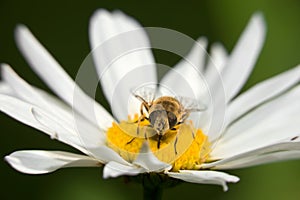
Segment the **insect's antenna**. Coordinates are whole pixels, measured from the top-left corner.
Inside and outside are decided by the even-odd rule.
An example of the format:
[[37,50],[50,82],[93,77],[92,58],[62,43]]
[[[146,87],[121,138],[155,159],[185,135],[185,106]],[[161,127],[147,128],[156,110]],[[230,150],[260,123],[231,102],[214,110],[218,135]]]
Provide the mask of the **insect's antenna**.
[[148,104],[148,102],[142,97],[136,94],[132,93],[134,97],[141,101],[142,102]]

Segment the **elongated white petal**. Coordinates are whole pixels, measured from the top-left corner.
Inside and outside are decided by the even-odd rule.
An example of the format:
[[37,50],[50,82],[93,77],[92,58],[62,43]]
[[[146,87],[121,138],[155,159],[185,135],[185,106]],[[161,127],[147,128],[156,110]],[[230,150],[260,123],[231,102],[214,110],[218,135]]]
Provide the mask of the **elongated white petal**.
[[0,83],[0,94],[3,94],[13,96],[13,92],[14,93],[11,87],[10,88],[8,84],[3,82],[2,80]]
[[206,38],[199,38],[195,43],[189,54],[176,65],[171,69],[168,72],[162,79],[160,83],[161,87],[160,88],[162,94],[183,96],[192,98],[197,99],[203,99],[207,91],[203,75],[205,58],[207,54],[206,50],[207,42]]
[[151,151],[147,143],[144,143],[140,153],[139,154],[133,164],[140,166],[144,168],[149,172],[159,172],[172,168],[172,166],[157,159]]
[[1,67],[2,77],[5,82],[10,85],[10,86],[14,91],[15,95],[16,94],[22,99],[28,102],[35,103],[33,104],[39,105],[43,107],[47,106],[45,102],[40,95],[37,94],[31,86],[22,79],[14,72],[10,66],[6,64],[2,64]]
[[299,134],[300,124],[300,117],[299,119],[300,107],[299,101],[300,95],[300,86],[298,86],[280,97],[265,104],[248,114],[230,126],[225,132],[215,149],[212,150],[211,154],[212,158],[218,159],[221,158],[226,158],[263,147],[273,144],[286,138],[292,138]]
[[213,83],[215,83],[217,78],[220,78],[221,71],[223,71],[223,69],[228,59],[228,54],[226,50],[223,45],[219,43],[216,43],[211,46],[207,67],[205,73],[205,78],[208,82]]
[[251,19],[239,40],[233,50],[224,69],[221,73],[228,102],[231,99],[237,94],[244,84],[250,74],[260,52],[265,38],[265,25],[263,17],[260,13],[256,13]]
[[53,151],[31,150],[26,151],[18,151],[11,154],[5,157],[5,160],[14,168],[19,171],[23,173],[34,174],[43,174],[52,172],[61,168],[72,167],[93,167],[100,166],[99,161],[89,157],[81,155],[70,153],[58,151]]
[[[111,161],[116,161],[120,163],[129,164],[112,150],[102,144],[105,140],[103,130],[98,129],[83,118],[76,117],[76,121],[72,115],[72,110],[55,98],[43,91],[32,87],[18,76],[9,66],[1,66],[5,81],[11,85],[18,97],[33,104],[27,103],[15,98],[9,98],[5,101],[1,101],[1,110],[13,117],[23,122],[47,133],[54,139],[57,139],[75,147],[87,154],[93,153],[91,154],[100,160],[104,163]],[[42,107],[47,110],[40,109]],[[82,131],[82,134],[78,133]]]
[[[110,160],[116,160],[120,162],[123,160],[117,155],[113,154],[109,154],[108,150],[104,151],[109,147],[103,146],[103,139],[99,140],[98,139],[101,134],[98,130],[91,129],[90,125],[84,126],[86,133],[84,137],[80,137],[76,131],[76,125],[70,126],[66,123],[55,116],[52,116],[40,108],[36,107],[33,105],[22,101],[13,97],[4,95],[0,95],[0,110],[3,112],[27,125],[28,125],[48,134],[52,139],[56,139],[67,144],[72,146],[78,149],[86,154],[92,154],[100,160],[104,162],[108,162]],[[79,123],[83,126],[84,120]],[[126,164],[126,161],[122,162]]]
[[194,170],[180,170],[179,173],[175,172],[168,172],[167,174],[171,177],[175,178],[180,179],[187,182],[203,184],[213,184],[220,185],[222,186],[224,191],[228,190],[227,184],[225,183],[230,182],[235,183],[239,181],[239,178],[235,176],[227,174],[227,173],[215,171],[208,171],[202,170],[198,171]]
[[112,162],[110,161],[116,162],[123,165],[130,165],[130,163],[123,159],[120,155],[110,148],[107,146],[103,145],[91,150],[94,154],[96,158],[100,160],[104,163],[105,163]]
[[217,139],[222,131],[225,108],[225,93],[223,88],[223,84],[221,76],[221,72],[223,69],[228,59],[228,55],[224,47],[221,44],[217,43],[212,45],[210,53],[210,57],[207,57],[207,61],[208,63],[205,71],[204,72],[204,76],[206,83],[206,89],[200,88],[193,86],[197,90],[202,90],[200,97],[198,101],[203,103],[208,108],[202,112],[198,122],[198,127],[201,127],[202,130],[207,133],[211,142]]
[[133,165],[129,166],[130,165],[125,165],[112,161],[108,163],[107,163],[104,168],[103,171],[103,178],[113,178],[124,175],[131,175],[131,176],[146,172],[147,171],[143,168],[140,168]]
[[[78,135],[68,131],[61,126],[60,124],[61,128],[60,132],[56,129],[57,125],[54,120],[48,123],[43,124],[39,122],[33,112],[34,105],[30,104],[22,101],[13,97],[5,95],[0,95],[0,110],[15,119],[25,124],[35,128],[50,135],[51,138],[56,139],[72,146],[76,148],[85,153],[88,153],[85,147],[83,147],[82,143]],[[42,110],[39,108],[35,108],[40,110]]]
[[[51,128],[58,138],[60,133],[73,133],[74,136],[78,138],[82,147],[86,149],[85,153],[90,154],[100,160],[104,163],[111,161],[115,161],[122,164],[127,164],[129,163],[122,158],[115,152],[111,149],[105,145],[105,138],[103,133],[95,131],[94,129],[90,129],[88,125],[86,126],[85,122],[77,119],[77,129],[73,131],[72,127],[68,127],[63,124],[58,120],[50,115],[39,109],[33,107],[33,114],[37,121],[46,126],[52,125]],[[83,133],[75,132],[76,130]]]
[[[55,133],[69,133],[73,135],[78,138],[78,139],[81,143],[81,146],[85,147],[88,149],[95,148],[99,146],[104,145],[104,141],[105,141],[103,132],[96,130],[89,126],[85,126],[83,125],[87,123],[86,122],[78,120],[73,126],[69,126],[61,120],[39,108],[35,107],[32,107],[31,111],[37,121],[41,124],[52,129]],[[83,132],[83,131],[87,132],[85,134],[81,134],[76,131]]]
[[[186,57],[187,61],[190,62],[202,73],[204,72],[205,63],[205,59],[207,55],[207,50],[206,52],[207,44],[207,39],[204,37],[200,37],[202,38],[198,38],[196,42]],[[187,64],[185,59],[185,63],[184,60],[180,60],[184,62],[179,62],[177,65],[180,68],[178,65],[183,65]],[[174,66],[175,68],[176,66],[176,65]]]
[[[122,158],[114,151],[105,145],[105,138],[103,133],[95,131],[94,129],[90,129],[91,127],[83,121],[77,119],[77,129],[73,129],[73,127],[66,126],[58,120],[52,116],[48,114],[42,110],[37,108],[32,108],[32,112],[36,120],[45,126],[49,127],[55,135],[51,137],[57,137],[54,139],[59,139],[60,135],[67,137],[71,137],[71,133],[79,142],[78,145],[84,148],[86,154],[91,154],[91,155],[104,163],[111,161],[115,161],[122,164],[130,164]],[[83,133],[78,133],[78,131]]]
[[[300,144],[299,135],[295,135],[297,136],[289,137],[284,139],[263,147],[252,150],[229,157],[213,162],[205,164],[203,164],[202,168],[215,168],[219,169],[230,168],[237,168],[233,166],[238,166],[243,165],[245,168],[248,164],[250,166],[255,165],[256,159],[257,161],[258,162],[262,162],[266,163],[274,161],[273,158],[276,158],[276,156],[272,157],[271,154],[277,155],[277,153],[282,152],[295,152],[290,155],[293,157],[297,154],[294,153],[298,151],[300,151]],[[266,160],[262,161],[264,160],[261,158],[266,158]],[[253,160],[253,163],[249,162]],[[282,154],[285,155],[285,153]]]
[[63,106],[61,101],[59,104],[59,100],[55,101],[53,101],[53,97],[49,95],[41,95],[41,91],[35,88],[30,85],[16,74],[10,66],[6,64],[2,64],[1,67],[2,76],[4,81],[11,89],[14,94],[14,96],[25,101],[29,103],[40,107],[55,115],[65,123],[70,124],[71,120],[73,120],[72,114],[72,110],[65,105]]
[[105,128],[110,126],[113,120],[109,113],[101,106],[83,92],[74,82],[69,76],[62,68],[59,64],[47,51],[38,41],[26,27],[20,24],[16,29],[15,34],[17,44],[22,53],[33,69],[45,82],[54,92],[72,107],[81,114],[93,123],[100,126],[100,128]]
[[[106,141],[105,136],[105,130],[99,128],[95,126],[87,120],[79,115],[74,116],[72,110],[57,98],[39,89],[35,88],[35,91],[46,100],[52,110],[51,115],[57,121],[62,123],[64,127],[68,127],[81,142],[81,145],[88,151],[92,154],[99,159],[103,159],[107,162],[104,158],[99,149],[99,145],[104,145],[105,141]],[[47,123],[47,116],[45,121],[39,121],[42,123]],[[43,111],[39,116],[42,116]]]
[[[244,158],[237,160],[232,161],[230,162],[218,163],[217,162],[215,167],[212,168],[216,169],[221,170],[231,169],[235,169],[248,167],[265,164],[270,163],[283,161],[296,159],[300,159],[300,151],[298,150],[296,151],[285,151],[275,152],[267,154],[253,156]],[[203,166],[206,167],[208,166]]]
[[300,80],[300,66],[298,66],[293,69],[287,71],[274,77],[260,83],[254,86],[250,89],[244,93],[240,95],[229,104],[227,112],[228,115],[227,120],[227,124],[228,124],[235,120],[240,116],[264,102],[287,90],[294,85]]
[[[207,105],[208,109],[201,115],[200,123],[199,127],[200,127],[208,134],[210,141],[213,141],[220,137],[220,135],[222,132],[222,128],[223,124],[222,120],[223,116],[222,115],[225,111],[225,95],[224,90],[220,89],[223,85],[221,74],[228,59],[228,54],[225,48],[221,44],[217,43],[211,46],[210,55],[208,58],[208,62],[205,73],[205,79],[209,86],[209,94],[206,98],[210,98],[211,103]],[[206,102],[210,99],[206,99],[205,102]]]
[[213,159],[226,158],[241,154],[246,152],[255,150],[255,149],[267,146],[275,142],[279,141],[283,138],[290,137],[295,137],[296,134],[298,134],[299,126],[299,120],[294,120],[290,118],[285,120],[280,119],[276,120],[272,120],[267,122],[263,125],[261,125],[248,131],[244,130],[240,136],[236,136],[231,142],[227,141],[220,140],[211,155]]
[[104,92],[111,106],[114,115],[119,119],[126,119],[128,114],[139,113],[139,103],[137,100],[131,108],[128,105],[129,98],[132,90],[144,84],[157,84],[155,63],[153,57],[147,35],[141,26],[133,19],[118,11],[111,13],[105,10],[97,10],[91,18],[89,31],[90,35],[90,41],[93,51],[92,53],[101,84]]
[[[48,123],[53,124],[53,121],[56,121],[55,124],[61,124],[65,133],[65,129],[70,129],[66,132],[74,132],[75,137],[77,134],[78,140],[82,140],[82,146],[89,148],[93,148],[98,147],[100,143],[103,144],[105,140],[104,131],[98,128],[84,118],[79,115],[73,115],[71,108],[65,105],[57,99],[46,93],[31,86],[22,79],[7,65],[2,65],[1,67],[4,80],[10,85],[14,92],[20,98],[28,102],[41,108],[49,113],[51,117],[42,117],[39,122],[45,124],[46,127]],[[55,119],[48,121],[42,121],[50,118]],[[38,116],[44,116],[41,113],[36,116],[38,120]],[[35,109],[35,113],[38,114],[39,110]],[[60,133],[62,131],[57,131]],[[46,116],[49,114],[45,114]],[[40,112],[44,113],[43,111]]]

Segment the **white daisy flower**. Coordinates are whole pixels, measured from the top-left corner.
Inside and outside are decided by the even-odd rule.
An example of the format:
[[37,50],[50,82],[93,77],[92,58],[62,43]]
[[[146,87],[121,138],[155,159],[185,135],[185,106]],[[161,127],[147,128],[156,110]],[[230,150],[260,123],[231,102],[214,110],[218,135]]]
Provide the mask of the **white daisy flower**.
[[[58,63],[25,26],[19,25],[16,29],[15,35],[18,47],[32,68],[39,76],[60,99],[30,85],[18,76],[8,64],[1,64],[2,80],[0,84],[0,110],[21,122],[48,134],[52,138],[65,143],[81,151],[83,155],[60,151],[31,150],[17,151],[5,157],[6,161],[18,171],[30,174],[42,174],[68,167],[103,167],[103,177],[107,178],[125,175],[156,174],[163,180],[168,177],[194,183],[221,185],[226,192],[227,188],[226,182],[239,182],[239,177],[218,171],[246,167],[283,160],[300,158],[299,132],[300,128],[300,105],[298,100],[300,96],[299,80],[300,76],[300,66],[257,84],[245,92],[237,96],[252,70],[263,45],[265,34],[265,26],[263,18],[259,13],[253,16],[230,55],[226,51],[220,44],[212,45],[210,52],[211,60],[205,62],[206,56],[202,48],[206,49],[206,39],[200,38],[185,59],[193,63],[209,85],[211,95],[214,99],[201,114],[200,122],[187,120],[182,125],[178,119],[173,127],[168,116],[168,127],[160,138],[156,133],[152,137],[145,135],[138,137],[136,129],[154,127],[147,107],[142,109],[146,113],[141,116],[140,109],[141,101],[129,99],[132,88],[140,87],[145,83],[158,83],[152,52],[147,48],[125,55],[106,68],[112,58],[118,54],[118,50],[136,49],[151,45],[145,31],[139,31],[131,36],[129,32],[125,40],[114,40],[113,49],[104,43],[110,39],[124,33],[142,28],[135,20],[118,11],[110,13],[104,10],[97,10],[90,20],[90,42],[93,50],[92,54],[105,96],[110,103],[115,118],[100,105],[79,88]],[[165,87],[157,89],[166,97],[165,88],[169,88],[173,93],[181,95],[187,86],[180,83],[185,81],[195,96],[196,101],[206,100],[210,98],[203,96],[201,81],[194,73],[195,68],[187,67],[187,62],[181,61],[161,79],[160,85]],[[123,76],[131,76],[130,80],[118,85]],[[223,85],[217,84],[220,75]],[[131,113],[127,112],[128,100]],[[214,119],[224,123],[215,123]],[[93,105],[92,112],[89,105]],[[185,139],[189,141],[187,146]]]

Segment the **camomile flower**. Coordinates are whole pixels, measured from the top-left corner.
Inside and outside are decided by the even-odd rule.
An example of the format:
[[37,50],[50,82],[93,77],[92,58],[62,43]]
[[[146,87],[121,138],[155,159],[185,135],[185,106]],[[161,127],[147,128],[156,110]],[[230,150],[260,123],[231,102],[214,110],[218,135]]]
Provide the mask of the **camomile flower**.
[[[210,59],[205,55],[206,39],[200,38],[186,57],[165,74],[159,83],[151,49],[148,37],[137,22],[119,11],[111,12],[98,9],[91,18],[89,32],[93,58],[104,94],[111,106],[113,116],[83,91],[68,75],[57,62],[24,25],[17,26],[15,33],[17,45],[32,68],[60,99],[53,96],[29,84],[16,74],[8,64],[1,64],[2,80],[0,84],[0,107],[1,111],[21,122],[48,134],[51,138],[65,143],[79,150],[83,154],[78,154],[60,151],[32,150],[16,151],[5,157],[6,161],[18,171],[29,174],[42,174],[69,167],[103,167],[103,177],[136,176],[142,177],[146,195],[155,195],[155,191],[169,181],[180,180],[193,183],[222,185],[225,192],[228,188],[226,184],[239,182],[239,177],[220,171],[251,166],[290,159],[298,159],[300,155],[299,135],[300,123],[300,89],[298,85],[300,74],[299,66],[260,83],[239,95],[241,89],[251,72],[264,42],[265,28],[263,17],[258,13],[253,16],[230,55],[226,51],[220,43],[212,45],[210,51]],[[172,95],[170,99],[182,109],[178,110],[157,109],[154,105],[163,105],[157,99]],[[162,94],[149,100],[146,94],[150,93],[149,83],[159,86],[155,90]],[[206,105],[200,109],[187,105],[176,96],[186,96],[189,102]],[[123,49],[128,53],[111,62]],[[188,95],[187,90],[192,91],[193,96]],[[189,62],[197,67],[188,67]],[[114,45],[107,45],[107,41],[111,41]],[[163,131],[158,131],[161,124]],[[127,37],[116,37],[123,34]],[[153,180],[147,183],[148,178]]]

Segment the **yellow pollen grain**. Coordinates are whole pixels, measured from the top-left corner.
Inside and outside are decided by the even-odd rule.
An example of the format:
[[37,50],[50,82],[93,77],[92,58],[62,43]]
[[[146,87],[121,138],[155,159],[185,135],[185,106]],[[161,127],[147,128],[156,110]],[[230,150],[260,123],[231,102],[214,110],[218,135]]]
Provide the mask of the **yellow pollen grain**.
[[[208,158],[210,149],[210,144],[207,139],[207,136],[199,129],[192,128],[191,124],[183,124],[176,127],[177,130],[171,130],[165,133],[161,140],[160,147],[158,150],[157,145],[158,139],[157,135],[149,134],[149,122],[146,120],[140,123],[139,132],[137,136],[137,116],[127,121],[121,121],[119,124],[115,123],[107,130],[107,145],[117,152],[121,157],[130,162],[134,160],[140,151],[144,142],[147,141],[151,150],[158,159],[165,162],[173,165],[172,171],[177,171],[183,169],[198,169],[198,166]],[[148,137],[150,135],[153,137]]]

